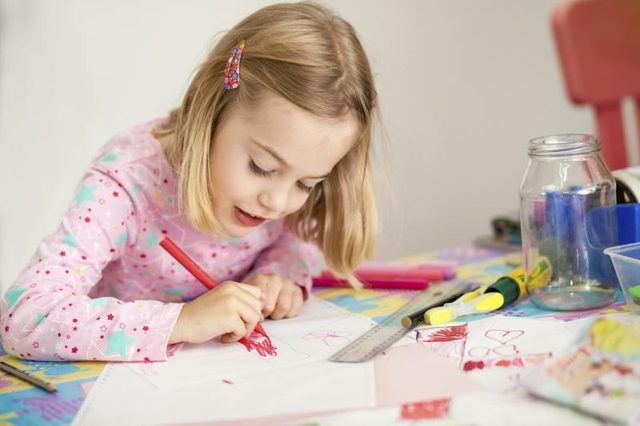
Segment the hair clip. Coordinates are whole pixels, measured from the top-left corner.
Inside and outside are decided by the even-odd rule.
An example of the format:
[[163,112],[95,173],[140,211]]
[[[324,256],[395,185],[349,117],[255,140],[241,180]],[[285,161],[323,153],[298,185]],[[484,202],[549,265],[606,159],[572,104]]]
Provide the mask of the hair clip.
[[229,58],[225,67],[224,76],[224,85],[227,90],[231,90],[235,89],[239,86],[240,82],[240,62],[243,52],[245,45],[245,41],[243,40],[237,44],[233,47],[231,56]]

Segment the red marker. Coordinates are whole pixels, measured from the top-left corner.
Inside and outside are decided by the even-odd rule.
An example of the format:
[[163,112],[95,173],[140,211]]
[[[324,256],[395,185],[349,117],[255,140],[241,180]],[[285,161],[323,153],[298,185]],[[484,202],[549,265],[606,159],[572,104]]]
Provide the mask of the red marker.
[[[163,248],[183,266],[199,281],[206,287],[209,289],[213,289],[217,286],[216,282],[192,259],[178,246],[168,237],[164,237],[160,244]],[[270,340],[259,322],[254,329],[257,333],[261,334]]]

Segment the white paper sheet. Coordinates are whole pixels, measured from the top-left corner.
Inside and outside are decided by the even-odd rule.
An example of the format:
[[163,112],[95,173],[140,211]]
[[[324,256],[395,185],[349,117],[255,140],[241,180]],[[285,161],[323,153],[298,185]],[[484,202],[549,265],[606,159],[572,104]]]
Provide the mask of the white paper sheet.
[[358,364],[344,364],[325,361],[317,361],[282,369],[254,374],[233,380],[228,383],[219,380],[186,386],[176,389],[159,389],[123,364],[109,364],[94,386],[75,419],[74,424],[92,426],[122,424],[151,425],[230,420],[272,416],[276,414],[305,413],[371,407],[374,403],[373,366],[371,362]]
[[525,392],[518,388],[518,381],[522,375],[551,358],[553,354],[563,349],[569,341],[575,338],[588,319],[566,322],[550,319],[519,318],[496,315],[483,320],[468,323],[468,333],[464,353],[462,368],[489,389],[498,392]]
[[241,343],[227,344],[214,341],[199,345],[187,345],[166,363],[133,363],[127,365],[160,389],[174,388],[197,383],[226,379],[231,380],[240,376],[325,359],[375,325],[372,320],[361,315],[347,312],[333,304],[311,296],[298,317],[279,321],[266,321],[263,325],[273,344],[276,348],[277,356],[262,356],[255,351],[248,352]]
[[327,362],[326,358],[376,324],[366,317],[348,312],[330,303],[312,297],[305,305],[299,317],[289,320],[266,322],[265,327],[282,357],[268,362],[254,352],[249,352],[241,345],[215,343],[187,348],[176,355],[173,360],[165,363],[108,364],[85,401],[73,424],[81,425],[109,425],[118,423],[125,419],[128,424],[164,424],[243,419],[287,414],[330,411],[374,406],[375,398],[373,363],[345,364]]

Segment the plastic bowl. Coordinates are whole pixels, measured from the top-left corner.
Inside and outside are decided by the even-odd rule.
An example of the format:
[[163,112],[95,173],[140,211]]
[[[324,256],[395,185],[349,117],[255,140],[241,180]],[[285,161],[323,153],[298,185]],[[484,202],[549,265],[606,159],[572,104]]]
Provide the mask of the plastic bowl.
[[617,277],[629,306],[631,311],[640,315],[640,243],[629,244],[610,247],[604,250],[605,254],[611,257]]

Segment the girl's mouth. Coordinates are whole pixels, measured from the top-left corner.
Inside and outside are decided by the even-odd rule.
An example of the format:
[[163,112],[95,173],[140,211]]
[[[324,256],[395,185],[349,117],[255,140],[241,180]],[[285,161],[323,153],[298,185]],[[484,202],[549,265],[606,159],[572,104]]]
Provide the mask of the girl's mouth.
[[237,207],[234,207],[235,216],[239,223],[244,226],[253,227],[257,226],[263,223],[266,219],[259,216],[252,215]]

